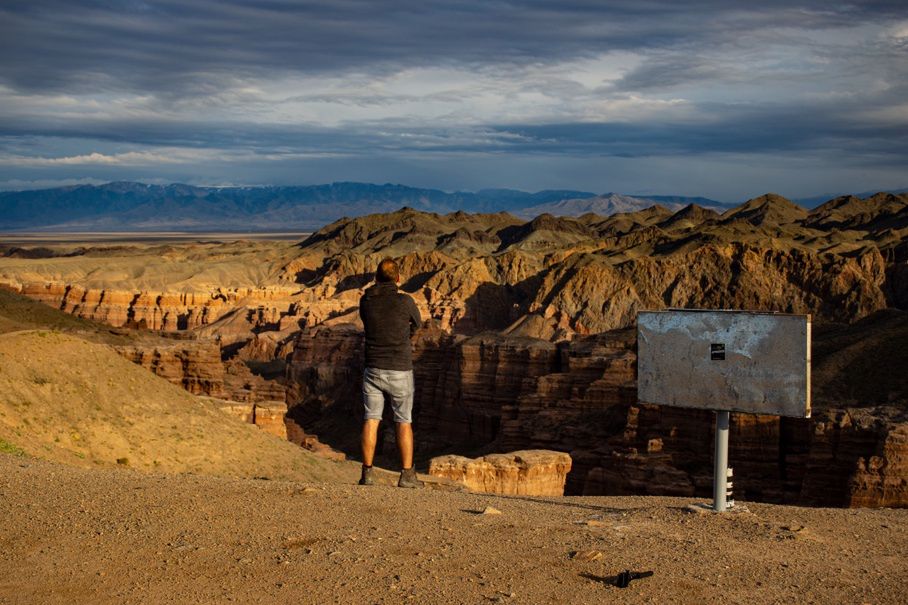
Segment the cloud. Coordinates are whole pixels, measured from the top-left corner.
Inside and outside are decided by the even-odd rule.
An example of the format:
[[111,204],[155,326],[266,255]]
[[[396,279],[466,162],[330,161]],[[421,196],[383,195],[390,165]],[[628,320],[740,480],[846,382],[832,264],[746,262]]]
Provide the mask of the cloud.
[[85,178],[68,178],[64,179],[50,179],[32,180],[12,179],[0,181],[0,191],[18,191],[44,189],[70,186],[85,185],[99,185],[104,183],[103,179]]
[[684,2],[658,1],[488,2],[484,0],[402,0],[377,3],[367,0],[329,0],[253,3],[236,0],[89,2],[14,0],[0,7],[3,35],[0,80],[17,89],[80,91],[138,90],[189,96],[210,93],[224,77],[257,78],[263,73],[308,75],[344,73],[374,75],[415,67],[446,65],[486,66],[491,64],[516,66],[569,61],[615,51],[684,50],[740,46],[756,35],[773,38],[781,27],[848,29],[865,22],[882,22],[905,10],[899,3],[860,3],[852,4],[765,2],[752,6],[717,1]]
[[25,166],[53,166],[76,165],[107,165],[130,166],[156,164],[180,163],[189,159],[196,161],[202,159],[198,153],[193,153],[183,149],[176,149],[168,153],[164,151],[149,152],[133,151],[110,155],[94,152],[84,155],[57,157],[0,156],[0,165]]
[[217,182],[232,181],[238,166],[254,166],[265,176],[284,181],[302,173],[299,166],[331,166],[331,174],[355,181],[388,169],[407,182],[423,178],[431,163],[433,179],[450,182],[440,171],[445,162],[465,181],[484,183],[497,173],[513,187],[538,180],[539,174],[521,176],[519,165],[540,172],[539,158],[560,158],[592,171],[585,177],[561,166],[559,174],[590,183],[601,158],[693,158],[707,169],[719,157],[744,158],[757,176],[780,154],[796,154],[854,165],[887,167],[905,161],[908,81],[908,11],[902,2],[827,3],[767,1],[754,5],[718,1],[535,1],[512,2],[417,0],[376,3],[365,0],[332,0],[245,2],[239,0],[84,2],[14,0],[0,4],[0,162],[19,181],[65,178],[133,177],[158,173]]
[[0,154],[0,166],[43,167],[68,166],[100,166],[151,167],[170,164],[177,165],[210,162],[275,161],[283,161],[344,157],[344,154],[325,152],[274,151],[264,153],[215,149],[157,148],[153,151],[131,151],[109,154],[94,152],[82,155],[51,157]]

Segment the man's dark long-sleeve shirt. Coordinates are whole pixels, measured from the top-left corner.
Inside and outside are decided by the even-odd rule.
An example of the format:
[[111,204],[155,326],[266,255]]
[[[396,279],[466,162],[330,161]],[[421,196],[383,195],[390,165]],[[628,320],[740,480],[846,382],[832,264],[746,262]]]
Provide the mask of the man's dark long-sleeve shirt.
[[389,282],[380,282],[367,289],[360,300],[359,312],[365,328],[365,366],[378,369],[397,370],[412,370],[412,349],[410,339],[412,334],[421,324],[421,316],[415,303],[409,295],[398,291],[397,283]]

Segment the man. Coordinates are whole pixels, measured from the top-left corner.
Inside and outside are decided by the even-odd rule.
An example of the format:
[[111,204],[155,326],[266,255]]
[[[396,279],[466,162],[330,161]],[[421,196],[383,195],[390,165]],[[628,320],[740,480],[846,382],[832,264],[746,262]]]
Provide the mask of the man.
[[411,297],[397,290],[400,277],[399,269],[394,259],[386,258],[380,262],[375,275],[375,284],[366,290],[360,301],[359,313],[365,327],[365,366],[362,389],[365,412],[361,441],[363,464],[360,485],[373,485],[372,467],[378,432],[386,396],[392,405],[402,469],[398,483],[399,487],[416,488],[424,484],[417,479],[413,463],[412,413],[414,390],[412,364],[411,335],[421,323],[420,313]]

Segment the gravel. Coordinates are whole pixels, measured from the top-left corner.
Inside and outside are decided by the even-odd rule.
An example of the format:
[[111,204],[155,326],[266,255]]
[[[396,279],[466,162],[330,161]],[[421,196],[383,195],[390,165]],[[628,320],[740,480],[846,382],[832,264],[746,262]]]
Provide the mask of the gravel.
[[[439,490],[406,490],[384,485],[365,487],[342,483],[315,483],[147,473],[129,469],[82,469],[16,455],[0,454],[0,604],[107,603],[600,603],[604,601],[635,603],[863,603],[902,603],[908,588],[908,510],[811,509],[748,503],[745,510],[720,515],[689,513],[693,499],[654,497],[506,497]],[[622,588],[613,585],[618,574],[626,570],[654,573]],[[482,514],[490,506],[502,514]]]

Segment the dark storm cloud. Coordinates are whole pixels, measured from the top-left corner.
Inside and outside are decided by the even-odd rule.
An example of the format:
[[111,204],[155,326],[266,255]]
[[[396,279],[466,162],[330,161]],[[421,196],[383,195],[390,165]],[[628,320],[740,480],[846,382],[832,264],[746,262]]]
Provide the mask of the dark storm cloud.
[[261,153],[286,153],[315,152],[371,155],[380,152],[403,152],[420,150],[443,151],[475,151],[511,149],[515,146],[508,142],[509,134],[504,130],[486,127],[437,129],[410,127],[392,123],[371,123],[333,128],[310,125],[274,125],[238,122],[204,122],[196,120],[84,120],[20,119],[7,120],[0,118],[0,141],[26,137],[41,138],[93,140],[116,144],[130,144],[148,147],[180,147],[202,149],[219,149],[227,152],[244,150]]
[[522,136],[521,150],[525,153],[554,153],[627,157],[694,155],[710,153],[750,153],[763,154],[799,152],[857,155],[870,154],[895,161],[908,161],[908,125],[894,128],[887,125],[859,124],[844,122],[834,113],[816,113],[806,116],[798,109],[780,108],[776,110],[760,110],[748,115],[727,116],[706,124],[662,123],[629,124],[625,123],[584,123],[508,126],[500,130]]
[[702,57],[686,55],[670,55],[670,56],[651,59],[621,78],[612,88],[620,90],[643,91],[653,89],[665,89],[681,84],[696,84],[697,82],[721,79],[729,76],[728,72],[715,62]]
[[782,153],[795,152],[837,154],[843,156],[871,155],[881,160],[908,162],[908,122],[897,124],[868,120],[855,120],[847,107],[817,105],[808,110],[796,105],[745,108],[708,104],[703,107],[712,119],[692,121],[596,122],[462,126],[446,128],[411,127],[397,123],[368,123],[332,128],[309,125],[267,125],[237,122],[85,120],[0,120],[0,141],[27,137],[92,140],[146,147],[178,147],[222,150],[226,153],[242,151],[264,154],[327,153],[359,155],[422,153],[484,153],[521,155],[642,157],[654,155],[666,156],[717,153]]
[[[307,166],[331,166],[333,178],[356,180],[389,169],[403,182],[423,178],[430,163],[439,184],[467,178],[484,186],[526,186],[518,180],[500,181],[502,173],[547,187],[597,188],[602,158],[618,158],[616,176],[632,175],[644,189],[647,173],[665,157],[679,167],[677,184],[720,155],[727,166],[747,155],[737,170],[756,178],[779,157],[810,157],[815,165],[813,184],[840,166],[903,166],[908,160],[908,13],[904,1],[836,3],[692,1],[566,1],[432,0],[213,1],[8,1],[0,2],[0,168],[7,179],[185,177],[230,181],[238,168],[252,166],[243,178],[293,182],[303,157],[321,157]],[[561,166],[563,180],[539,184],[548,165]],[[176,149],[179,161],[155,163]],[[791,183],[801,177],[791,168]]]
[[[863,21],[884,19],[904,11],[898,2],[840,4],[819,1],[795,6],[787,2],[761,2],[757,10],[724,2],[627,1],[507,2],[480,0],[443,1],[415,0],[384,2],[353,0],[239,2],[226,0],[85,2],[26,0],[0,4],[0,81],[17,90],[148,90],[160,95],[204,92],[206,84],[223,76],[258,77],[271,73],[381,72],[408,66],[445,64],[496,65],[547,62],[594,55],[610,50],[693,49],[706,45],[735,44],[750,31],[785,25],[806,28],[851,27]],[[697,78],[708,65],[688,71]]]

